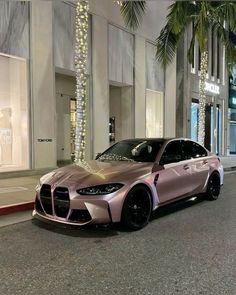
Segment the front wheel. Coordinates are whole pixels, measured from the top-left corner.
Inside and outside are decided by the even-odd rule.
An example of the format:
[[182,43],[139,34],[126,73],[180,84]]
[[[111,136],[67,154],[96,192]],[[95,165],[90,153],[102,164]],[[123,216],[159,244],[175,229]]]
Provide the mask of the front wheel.
[[220,175],[219,177],[218,173],[213,173],[209,178],[207,188],[207,198],[210,200],[216,200],[218,197],[220,193],[220,187],[221,189],[220,182]]
[[138,230],[142,228],[148,224],[151,213],[152,207],[151,196],[149,192],[145,187],[141,185],[138,185],[131,189],[126,198],[123,207],[121,220],[124,226],[132,230]]

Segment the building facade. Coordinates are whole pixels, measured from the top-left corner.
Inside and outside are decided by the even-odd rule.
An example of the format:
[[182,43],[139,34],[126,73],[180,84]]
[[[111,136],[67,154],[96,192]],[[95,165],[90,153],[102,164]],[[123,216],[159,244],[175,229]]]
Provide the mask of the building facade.
[[[228,98],[228,74],[225,63],[225,53],[222,45],[214,32],[210,30],[208,36],[208,60],[207,79],[205,87],[207,96],[206,98],[205,113],[205,147],[216,154],[223,155],[230,155],[230,143],[232,140],[229,133]],[[190,64],[187,59],[187,53],[192,37],[191,27],[189,28],[181,45],[178,49],[177,58],[177,77],[176,110],[177,114],[176,121],[176,132],[177,136],[184,136],[197,141],[198,112],[199,108],[199,89],[200,67],[200,53],[198,44],[196,43],[194,49],[194,58],[192,63]]]
[[[74,148],[75,118],[75,86],[74,49],[75,4],[73,1],[39,1],[26,2],[18,1],[1,1],[0,6],[0,158],[0,172],[36,169],[49,169],[57,167],[58,162],[69,162],[73,156]],[[155,49],[154,42],[165,22],[168,3],[164,1],[149,1],[146,15],[138,32],[130,32],[124,25],[118,6],[115,1],[103,0],[90,0],[88,46],[89,50],[87,68],[87,124],[86,157],[90,159],[116,141],[131,137],[175,137],[176,131],[176,60],[167,68],[165,73],[155,59]]]

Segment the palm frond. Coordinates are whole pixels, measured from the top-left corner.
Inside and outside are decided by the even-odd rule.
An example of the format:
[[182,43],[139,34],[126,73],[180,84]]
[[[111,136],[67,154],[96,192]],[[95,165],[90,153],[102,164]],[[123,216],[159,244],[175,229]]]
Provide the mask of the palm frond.
[[231,43],[233,42],[228,42],[230,43],[225,44],[225,52],[227,65],[228,69],[231,69],[236,66],[236,48],[234,44]]
[[219,23],[220,22],[215,22],[214,25],[214,29],[219,37],[221,42],[225,48],[226,64],[229,69],[236,65],[236,47],[231,37],[232,32],[227,28]]
[[162,65],[164,67],[172,61],[176,53],[177,45],[180,38],[183,32],[181,32],[177,34],[173,33],[167,24],[161,31],[159,36],[156,41],[156,58]]
[[214,19],[218,19],[218,20],[223,26],[226,22],[228,27],[228,28],[232,30],[236,30],[236,22],[235,18],[236,12],[236,2],[232,1],[214,1],[216,2],[212,2],[211,6],[212,10],[211,10],[210,14]]
[[136,30],[139,26],[146,11],[146,1],[124,1],[120,9],[122,15],[126,26],[131,29],[134,30]]
[[189,63],[192,63],[194,58],[194,53],[195,39],[195,35],[194,33],[190,43],[190,47],[189,47],[187,55]]
[[191,17],[193,9],[192,8],[193,4],[189,1],[177,1],[169,6],[168,11],[169,9],[169,12],[167,16],[167,22],[170,29],[173,33],[177,34],[183,30],[184,27],[185,29],[191,20]]

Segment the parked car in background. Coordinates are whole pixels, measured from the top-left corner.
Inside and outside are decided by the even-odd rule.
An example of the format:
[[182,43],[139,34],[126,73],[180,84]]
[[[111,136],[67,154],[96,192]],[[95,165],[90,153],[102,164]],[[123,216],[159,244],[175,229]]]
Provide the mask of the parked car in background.
[[218,198],[223,180],[223,168],[218,157],[207,150],[196,142],[184,138],[166,139],[151,139],[143,138],[141,139],[129,139],[118,142],[99,155],[96,159],[79,165],[72,165],[57,169],[42,177],[36,189],[35,209],[33,215],[43,220],[49,220],[61,223],[78,225],[122,222],[128,229],[139,230],[148,224],[152,211],[161,206],[180,199],[204,193],[210,201]]

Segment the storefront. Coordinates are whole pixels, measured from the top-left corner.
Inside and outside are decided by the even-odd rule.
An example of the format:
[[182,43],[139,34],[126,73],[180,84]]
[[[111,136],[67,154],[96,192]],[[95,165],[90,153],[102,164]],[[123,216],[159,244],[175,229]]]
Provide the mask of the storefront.
[[27,71],[27,63],[25,59],[3,54],[0,54],[0,172],[12,171],[28,169],[29,167],[29,138],[28,105],[28,94]]
[[[223,154],[223,142],[222,138],[224,137],[223,132],[223,120],[222,120],[224,112],[224,100],[220,96],[220,87],[217,85],[212,83],[206,82],[206,87],[207,95],[205,109],[205,142],[204,144],[207,149],[217,154]],[[191,116],[190,123],[191,121],[190,129],[191,139],[197,141],[198,136],[198,132],[197,130],[198,126],[198,122],[199,102],[198,98],[192,98],[191,105]]]
[[[73,157],[75,146],[75,83],[74,55],[75,37],[74,33],[75,25],[75,3],[67,1],[0,1],[0,71],[0,172],[27,170],[51,170],[57,167],[58,162],[69,162]],[[89,160],[108,147],[110,143],[126,138],[135,137],[175,137],[176,60],[166,70],[167,79],[165,82],[163,69],[156,63],[155,54],[155,42],[157,28],[161,29],[164,25],[164,16],[168,5],[163,2],[159,8],[154,2],[147,3],[149,8],[141,26],[134,34],[126,28],[120,15],[120,8],[115,2],[103,0],[98,2],[91,0],[90,5],[88,44],[87,87],[87,129],[86,156]],[[113,130],[109,130],[109,123],[113,123]],[[112,139],[109,133],[114,133]]]
[[229,106],[228,104],[229,109],[228,113],[229,125],[229,153],[232,154],[236,154],[236,69],[233,69],[229,79]]

